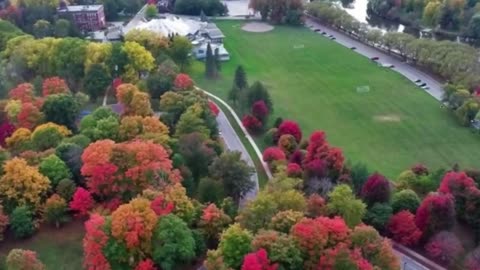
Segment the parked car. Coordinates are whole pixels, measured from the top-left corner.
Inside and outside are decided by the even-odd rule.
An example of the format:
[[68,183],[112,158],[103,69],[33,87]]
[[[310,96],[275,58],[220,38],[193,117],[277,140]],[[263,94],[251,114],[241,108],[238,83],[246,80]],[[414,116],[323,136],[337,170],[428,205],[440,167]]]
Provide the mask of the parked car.
[[354,47],[349,48],[352,50],[356,50],[358,48]]
[[336,40],[336,38],[332,36],[332,37],[329,38],[332,40]]
[[315,29],[314,28],[314,32],[321,32],[321,29],[317,29],[319,28]]
[[416,84],[417,82],[417,84],[422,82],[421,79],[417,79],[415,82]]
[[419,87],[423,87],[422,88],[426,86],[428,84],[425,83],[423,83],[419,85]]
[[374,61],[376,61],[380,59],[378,56],[374,56],[374,57],[369,58]]
[[395,66],[393,64],[387,63],[385,63],[380,66],[384,67],[389,68],[394,68]]
[[324,31],[320,34],[325,35],[326,35],[328,34]]

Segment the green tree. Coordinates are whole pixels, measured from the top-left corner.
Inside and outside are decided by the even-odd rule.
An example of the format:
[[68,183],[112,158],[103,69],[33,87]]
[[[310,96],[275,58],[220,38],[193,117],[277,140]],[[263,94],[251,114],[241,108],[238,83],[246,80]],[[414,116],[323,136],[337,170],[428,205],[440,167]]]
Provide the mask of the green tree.
[[235,71],[233,86],[236,87],[241,90],[244,89],[246,89],[248,86],[247,76],[245,71],[242,65],[238,65]]
[[13,211],[10,216],[10,227],[12,230],[15,238],[25,238],[34,234],[35,228],[33,220],[33,213],[29,210],[27,206],[23,206],[19,207],[16,207]]
[[170,77],[165,74],[162,73],[157,71],[149,75],[146,82],[151,98],[155,99],[159,99],[163,94],[172,89],[172,82],[173,82]]
[[469,26],[469,31],[472,36],[476,38],[479,38],[480,36],[480,12],[478,12],[470,19]]
[[345,221],[350,228],[352,228],[361,223],[361,221],[366,212],[366,205],[360,200],[355,198],[351,188],[347,185],[343,184],[334,188],[332,192],[329,193],[329,197],[330,199],[327,207],[331,213],[340,215]]
[[214,55],[213,56],[211,45],[212,44],[208,43],[207,46],[205,62],[205,75],[206,77],[211,79],[216,77],[217,76],[217,72],[216,67]]
[[65,38],[60,40],[55,50],[53,60],[53,64],[55,72],[61,77],[66,78],[69,83],[76,83],[84,77],[84,65],[86,54],[86,48],[87,42],[81,39],[75,38]]
[[220,251],[223,256],[224,262],[227,266],[233,269],[239,269],[242,263],[244,256],[250,252],[252,248],[251,245],[252,238],[252,234],[247,230],[242,229],[238,223],[232,225],[226,230],[222,233],[219,248]]
[[124,51],[122,43],[113,43],[110,57],[107,59],[106,63],[111,73],[112,77],[116,77],[124,73],[125,71],[125,67],[129,62],[128,56],[126,52]]
[[61,180],[66,179],[71,179],[72,175],[69,169],[63,160],[54,154],[53,154],[43,159],[39,166],[39,172],[45,176],[49,178],[52,188],[55,188]]
[[153,252],[153,260],[164,269],[167,270],[178,269],[180,265],[185,264],[192,260],[195,256],[195,241],[192,232],[184,221],[178,217],[172,214],[170,214],[161,218],[154,229],[152,240]]
[[264,101],[269,110],[269,112],[273,112],[273,104],[269,93],[265,86],[261,82],[257,81],[248,89],[248,91],[246,94],[246,98],[243,105],[245,109],[250,109],[255,102],[260,100]]
[[414,214],[416,213],[416,211],[420,204],[420,199],[416,193],[413,190],[409,189],[399,191],[392,196],[392,207],[393,213],[397,213],[403,210],[407,210]]
[[89,95],[92,101],[96,101],[98,97],[103,95],[110,84],[112,80],[111,76],[108,73],[106,69],[103,65],[99,64],[93,64],[90,68],[86,74],[84,81],[84,87],[86,91]]
[[423,15],[422,19],[424,23],[428,25],[433,27],[437,25],[439,21],[441,15],[442,3],[439,1],[430,1],[425,7],[423,11]]
[[215,48],[214,53],[214,58],[217,74],[218,77],[218,74],[221,70],[221,62],[219,52],[219,48]]
[[156,5],[152,4],[149,4],[146,9],[145,11],[145,15],[147,19],[151,19],[156,17],[158,13],[158,9],[157,9]]
[[71,27],[70,21],[69,21],[65,19],[59,19],[55,21],[54,32],[56,37],[65,37],[69,36]]
[[45,102],[42,107],[42,112],[44,113],[46,121],[51,122],[65,126],[71,130],[76,130],[76,126],[75,122],[79,111],[79,106],[77,102],[74,97],[70,94],[57,94],[48,96]]
[[196,132],[203,135],[207,139],[210,135],[210,131],[206,125],[205,121],[192,109],[187,109],[187,111],[181,115],[178,122],[176,126],[175,136],[178,137],[191,133]]
[[365,215],[364,219],[367,224],[371,225],[380,231],[384,229],[386,225],[393,213],[392,208],[389,204],[385,203],[375,203],[372,207],[368,209]]
[[222,182],[225,190],[225,195],[233,198],[237,202],[249,191],[254,188],[255,183],[252,181],[251,177],[255,170],[247,164],[241,157],[241,152],[235,151],[233,152],[225,152],[215,160],[209,168],[209,174],[211,178],[216,179]]
[[180,71],[184,73],[189,66],[191,59],[190,55],[192,49],[192,45],[188,38],[179,36],[175,36],[170,47],[170,54],[172,59],[180,66]]
[[51,27],[52,29],[50,22],[45,20],[38,20],[33,26],[33,32],[35,37],[38,38],[43,38],[51,35]]

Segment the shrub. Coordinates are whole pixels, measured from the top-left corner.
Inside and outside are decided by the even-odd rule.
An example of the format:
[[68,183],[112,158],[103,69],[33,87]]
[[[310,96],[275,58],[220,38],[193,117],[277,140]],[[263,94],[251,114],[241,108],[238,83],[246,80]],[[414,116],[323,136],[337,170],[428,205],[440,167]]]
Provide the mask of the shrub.
[[326,215],[328,212],[326,201],[319,195],[315,193],[308,197],[307,204],[307,212],[306,212],[309,217],[316,217],[324,215]]
[[55,190],[57,194],[61,196],[66,202],[68,202],[72,199],[74,192],[75,194],[76,187],[75,183],[73,180],[67,179],[62,179],[58,184]]
[[370,174],[366,165],[362,163],[356,163],[351,166],[350,171],[350,176],[353,186],[355,194],[360,195],[361,193],[362,188],[367,180]]
[[210,243],[216,243],[216,242],[220,236],[221,232],[226,228],[231,221],[231,218],[224,213],[223,210],[217,208],[215,204],[210,204],[204,209],[199,222],[199,227]]
[[88,212],[92,209],[94,205],[94,201],[90,193],[90,192],[83,188],[79,187],[80,188],[77,188],[73,196],[73,198],[69,205],[70,209],[76,212],[78,216],[84,216],[88,215]]
[[33,213],[26,206],[22,206],[14,209],[10,216],[10,227],[12,230],[15,238],[26,238],[32,235],[35,231],[35,226],[33,220]]
[[259,100],[254,103],[251,110],[252,111],[252,115],[258,119],[263,123],[266,121],[269,113],[269,110],[267,106],[263,100]]
[[198,200],[203,203],[215,203],[217,204],[221,202],[225,196],[222,182],[209,178],[202,178],[199,183],[198,188]]
[[425,165],[421,164],[417,164],[413,166],[412,166],[411,170],[415,175],[419,176],[423,175],[427,175],[429,174],[429,170],[428,169]]
[[453,171],[447,173],[443,178],[438,191],[447,194],[451,194],[454,198],[455,207],[456,213],[458,217],[464,220],[466,218],[464,212],[465,214],[467,195],[467,191],[471,188],[476,188],[476,185],[473,179],[469,177],[463,172],[457,172]]
[[5,231],[6,230],[9,223],[9,217],[5,214],[3,210],[3,206],[0,205],[0,242],[3,241],[3,235]]
[[31,137],[33,145],[36,149],[41,151],[56,147],[64,137],[70,135],[71,133],[69,130],[62,126],[57,125],[53,123],[49,123],[38,126],[33,132]]
[[174,81],[174,87],[178,90],[190,90],[193,88],[194,84],[191,78],[186,74],[181,73],[177,75]]
[[329,194],[330,199],[327,205],[329,212],[342,216],[349,227],[354,227],[360,223],[366,211],[366,205],[360,200],[356,199],[351,189],[348,185],[343,184],[335,187]]
[[47,222],[51,224],[55,224],[56,227],[59,228],[61,224],[67,222],[68,220],[67,210],[68,210],[66,201],[61,197],[57,194],[55,194],[48,198],[45,204],[44,211],[44,217]]
[[389,201],[390,197],[391,188],[390,187],[390,182],[382,175],[375,173],[369,177],[365,183],[362,188],[361,195],[364,200],[368,205],[372,205],[375,203],[385,203]]
[[72,175],[69,169],[65,163],[57,156],[53,154],[46,158],[40,163],[39,168],[39,172],[43,174],[44,176],[48,177],[50,181],[53,188],[55,188],[62,179],[68,179],[72,177]]
[[211,113],[216,117],[219,115],[220,111],[218,107],[213,101],[209,100],[208,102],[209,108]]
[[16,249],[12,249],[8,254],[6,260],[6,266],[8,270],[45,270],[46,268],[41,261],[38,260],[36,252],[28,250]]
[[1,124],[0,122],[0,145],[1,147],[5,147],[6,145],[6,139],[9,137],[13,134],[15,130],[15,126],[12,124],[7,120],[3,120]]
[[276,132],[277,134],[277,128],[271,128],[265,133],[264,138],[265,145],[269,146],[276,145],[277,143]]
[[301,140],[302,136],[302,132],[299,126],[296,122],[289,120],[284,120],[280,125],[277,132],[276,137],[279,138],[283,135],[288,134],[292,135],[295,139],[298,144]]
[[251,115],[247,114],[242,119],[242,125],[246,128],[249,133],[255,134],[260,132],[262,128],[262,122],[255,117]]
[[294,225],[301,220],[304,216],[303,212],[296,211],[290,210],[286,210],[284,211],[279,212],[274,216],[272,218],[269,227],[274,230],[280,232],[285,233],[289,233],[290,230],[293,226]]
[[269,255],[270,260],[278,264],[280,269],[285,269],[298,270],[303,269],[303,261],[302,254],[295,239],[288,235],[276,232],[277,231],[270,231],[260,231],[255,237],[252,242],[253,250],[265,249]]
[[428,242],[425,247],[425,249],[430,257],[447,265],[447,266],[451,266],[461,256],[464,251],[464,249],[459,239],[451,232],[446,231],[442,231],[433,236]]
[[219,249],[223,257],[226,266],[237,269],[242,265],[243,257],[251,251],[251,247],[252,235],[249,231],[242,229],[239,224],[233,224],[227,229],[222,233],[221,238],[219,245]]
[[31,131],[25,128],[18,128],[12,135],[5,140],[8,149],[12,152],[18,152],[16,153],[29,149],[31,146]]
[[417,210],[415,218],[415,222],[418,227],[425,234],[423,235],[429,236],[443,230],[448,230],[452,228],[454,224],[455,220],[455,213],[454,204],[451,196],[437,193],[431,193],[423,200],[421,204]]
[[367,224],[371,225],[377,229],[378,230],[382,231],[392,215],[392,208],[389,204],[383,203],[375,203],[373,206],[368,209],[364,219]]
[[269,147],[263,151],[263,161],[270,163],[274,161],[283,160],[287,159],[286,158],[285,154],[280,148],[276,147]]
[[304,151],[300,150],[295,150],[290,156],[289,161],[290,163],[294,163],[300,165],[300,167],[303,163],[304,155]]
[[402,210],[391,217],[388,223],[387,228],[388,231],[391,235],[394,240],[406,246],[415,246],[421,238],[422,233],[416,225],[415,222],[415,215],[410,212],[406,210]]
[[296,163],[289,163],[287,166],[287,176],[290,177],[297,178],[301,178],[303,173],[301,166]]
[[292,135],[288,134],[285,134],[281,136],[278,141],[278,147],[284,151],[286,155],[290,155],[291,154],[295,151],[297,147],[297,143],[295,139]]
[[192,232],[188,227],[187,224],[178,217],[174,215],[168,215],[161,218],[155,228],[153,233],[152,244],[153,248],[152,252],[152,256],[156,264],[160,265],[162,269],[168,270],[177,269],[180,264],[187,263],[195,257],[195,241],[193,237]]
[[413,190],[407,189],[395,193],[392,197],[392,205],[393,213],[397,213],[403,210],[407,210],[411,212],[412,213],[416,213],[416,211],[420,204],[420,199],[416,193]]
[[270,264],[267,253],[264,249],[260,249],[254,253],[250,253],[245,256],[244,259],[241,270],[256,270],[260,269],[265,270],[275,270],[278,268],[278,264]]

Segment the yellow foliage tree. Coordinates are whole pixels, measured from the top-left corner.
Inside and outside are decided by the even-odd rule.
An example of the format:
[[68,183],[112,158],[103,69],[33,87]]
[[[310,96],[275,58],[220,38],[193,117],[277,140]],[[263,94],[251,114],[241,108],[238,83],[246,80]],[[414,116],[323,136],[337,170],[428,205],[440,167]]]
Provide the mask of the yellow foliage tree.
[[155,60],[151,53],[147,50],[141,45],[136,42],[126,41],[124,47],[124,49],[130,61],[130,65],[135,71],[139,72],[146,71],[146,72],[151,71],[154,67]]
[[12,135],[6,139],[6,144],[9,149],[14,151],[19,150],[21,150],[31,142],[31,132],[29,129],[23,128],[18,128]]
[[53,128],[57,130],[59,133],[65,137],[70,136],[72,133],[69,129],[64,126],[60,125],[50,122],[43,124],[36,127],[32,134],[32,137],[36,135],[34,134],[37,133],[49,128]]
[[111,55],[112,47],[111,43],[100,43],[92,42],[87,45],[86,50],[86,55],[84,64],[85,68],[85,74],[87,73],[90,68],[93,64],[100,64],[104,65],[104,64],[110,56]]
[[141,45],[151,52],[154,56],[158,56],[162,51],[166,52],[168,45],[168,40],[162,35],[152,31],[144,29],[135,29],[128,32],[125,36],[125,41],[135,42]]
[[50,187],[50,182],[48,178],[39,173],[35,167],[29,166],[24,159],[14,158],[5,163],[4,168],[5,173],[0,180],[0,196],[6,201],[11,202],[15,205],[23,206],[24,205],[31,205],[37,207],[39,206],[44,196]]

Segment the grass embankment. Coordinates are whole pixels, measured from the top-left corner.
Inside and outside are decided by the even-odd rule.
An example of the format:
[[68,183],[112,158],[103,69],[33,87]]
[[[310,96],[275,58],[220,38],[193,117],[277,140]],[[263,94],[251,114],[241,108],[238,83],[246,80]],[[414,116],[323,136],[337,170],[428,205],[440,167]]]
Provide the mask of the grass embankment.
[[[191,74],[199,86],[212,92],[225,100],[231,87],[235,68],[240,64],[245,67],[250,84],[255,80],[263,81],[272,94],[275,110],[271,122],[278,116],[298,121],[302,128],[306,137],[314,130],[325,130],[331,144],[342,148],[346,157],[353,161],[361,161],[367,164],[370,169],[378,171],[394,179],[402,171],[416,163],[423,163],[432,168],[447,166],[458,163],[464,167],[477,166],[480,159],[480,137],[469,130],[459,126],[452,113],[440,107],[440,103],[395,71],[379,67],[361,55],[305,28],[277,27],[272,32],[262,33],[244,32],[241,28],[244,22],[236,21],[218,21],[217,24],[226,36],[225,45],[231,56],[231,60],[223,64],[220,79],[214,80],[205,80],[203,63],[195,62]],[[369,86],[369,92],[358,91],[358,87]],[[265,147],[262,138],[255,138],[261,148]]]

